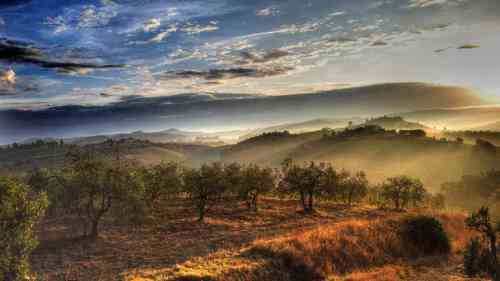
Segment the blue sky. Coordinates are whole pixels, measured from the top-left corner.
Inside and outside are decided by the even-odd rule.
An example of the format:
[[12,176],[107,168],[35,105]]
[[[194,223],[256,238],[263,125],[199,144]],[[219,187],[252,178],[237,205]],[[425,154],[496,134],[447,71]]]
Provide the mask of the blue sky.
[[500,48],[500,3],[496,0],[387,0],[245,1],[241,0],[203,1],[102,0],[98,1],[19,0],[0,3],[0,109],[33,109],[64,105],[104,105],[137,95],[151,97],[190,93],[242,93],[277,95],[312,92],[329,89],[389,82],[416,81],[472,87],[485,97],[499,97]]

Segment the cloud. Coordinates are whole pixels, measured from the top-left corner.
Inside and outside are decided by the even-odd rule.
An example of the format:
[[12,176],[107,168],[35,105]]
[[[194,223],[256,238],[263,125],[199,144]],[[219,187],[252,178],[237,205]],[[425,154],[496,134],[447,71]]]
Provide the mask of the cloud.
[[282,50],[278,49],[272,49],[272,50],[265,52],[261,54],[249,51],[245,51],[241,52],[242,61],[239,63],[242,64],[261,63],[265,63],[271,61],[290,55],[291,54],[287,51]]
[[465,44],[463,45],[458,47],[457,49],[473,49],[480,48],[480,45],[472,44]]
[[374,42],[370,45],[373,46],[387,46],[388,44],[387,42],[380,40],[378,40]]
[[149,41],[152,42],[158,43],[162,41],[163,41],[163,39],[167,37],[172,33],[176,32],[178,29],[176,24],[172,24],[164,31],[159,33]]
[[333,12],[329,14],[329,16],[334,17],[344,15],[347,13],[344,11],[335,11],[337,12]]
[[439,53],[444,52],[452,48],[453,47],[445,47],[447,48],[442,48],[434,50],[435,53]]
[[145,32],[149,32],[158,28],[159,26],[160,28],[161,23],[159,19],[153,18],[155,19],[151,19],[144,23],[143,29]]
[[31,0],[4,0],[0,2],[0,8],[5,8],[17,6],[31,2]]
[[436,6],[457,6],[468,1],[469,0],[410,0],[406,8],[424,8]]
[[382,7],[388,5],[392,4],[394,2],[391,0],[382,0],[380,1],[376,1],[370,4],[368,8],[371,9],[377,9]]
[[209,24],[209,25],[202,26],[204,25],[190,25],[186,26],[181,29],[182,31],[187,33],[190,35],[194,35],[199,34],[205,32],[211,32],[215,31],[219,29],[215,24]]
[[11,69],[6,70],[0,71],[0,96],[9,95],[13,95],[17,93],[15,88],[16,80],[16,73]]
[[9,70],[0,71],[0,81],[7,84],[14,85],[16,82],[16,73],[11,69],[7,69]]
[[260,78],[272,76],[282,75],[287,73],[293,69],[289,67],[272,67],[270,68],[263,68],[259,69],[255,68],[238,68],[216,69],[211,69],[207,71],[196,71],[192,70],[169,72],[166,73],[161,76],[162,79],[194,79],[215,80],[219,80],[241,78]]
[[75,29],[97,28],[107,26],[113,18],[118,15],[118,5],[112,1],[101,1],[101,6],[90,5],[86,5],[75,8],[66,8],[62,14],[55,17],[47,17],[44,22],[44,24],[54,26],[54,33],[56,34]]
[[259,9],[256,13],[257,16],[274,16],[279,14],[279,10],[275,7],[270,7],[260,10]]
[[425,26],[423,29],[423,30],[434,31],[434,30],[443,31],[447,29],[451,26],[451,23],[438,23],[440,24],[436,24]]
[[28,43],[19,41],[11,40],[3,38],[4,39],[0,39],[0,60],[1,60],[13,63],[17,63],[34,64],[44,68],[52,69],[56,69],[62,72],[69,73],[83,73],[83,70],[97,69],[118,68],[126,67],[125,65],[113,64],[99,64],[89,63],[71,62],[52,60],[48,59],[42,50]]

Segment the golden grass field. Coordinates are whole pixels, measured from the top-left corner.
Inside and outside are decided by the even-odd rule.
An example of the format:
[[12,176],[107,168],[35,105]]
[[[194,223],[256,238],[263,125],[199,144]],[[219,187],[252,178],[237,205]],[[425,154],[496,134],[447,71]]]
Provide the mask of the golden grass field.
[[[424,210],[411,210],[407,212],[384,211],[368,206],[348,206],[325,203],[318,207],[316,214],[302,214],[296,200],[264,199],[258,214],[247,211],[243,205],[228,203],[213,209],[204,224],[196,222],[196,213],[184,202],[162,207],[140,224],[131,224],[109,219],[103,225],[100,238],[92,243],[78,239],[77,223],[69,218],[45,221],[39,230],[40,244],[32,258],[33,269],[39,280],[128,280],[140,281],[153,280],[260,281],[341,280],[380,280],[481,280],[466,278],[461,271],[462,250],[472,234],[464,225],[465,214]],[[442,222],[452,241],[452,252],[447,256],[425,256],[419,249],[404,242],[397,234],[401,219],[408,215],[418,213],[432,214]]]

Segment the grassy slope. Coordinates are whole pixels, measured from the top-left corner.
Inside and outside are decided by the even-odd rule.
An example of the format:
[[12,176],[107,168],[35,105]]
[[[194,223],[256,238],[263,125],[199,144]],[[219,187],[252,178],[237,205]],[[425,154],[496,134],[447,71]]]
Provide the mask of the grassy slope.
[[[314,276],[321,275],[324,280],[465,280],[459,269],[461,250],[471,233],[466,230],[463,222],[465,215],[457,213],[433,213],[443,223],[451,238],[453,249],[449,256],[424,256],[417,249],[402,242],[394,232],[405,213],[385,212],[366,206],[349,207],[323,203],[315,215],[305,215],[299,212],[297,202],[265,199],[258,215],[246,211],[244,207],[227,205],[212,210],[205,224],[193,223],[197,215],[183,202],[164,207],[144,224],[137,226],[109,221],[96,244],[89,244],[75,239],[75,222],[67,218],[45,222],[40,230],[41,242],[32,259],[34,268],[41,280],[159,280],[280,281],[314,280]],[[414,210],[412,214],[430,211]]]
[[[209,159],[217,159],[218,155],[217,151],[207,146],[201,145],[168,143],[164,144],[147,142],[136,140],[128,140],[119,145],[120,152],[126,157],[130,159],[134,159],[144,164],[154,164],[163,161],[169,161],[182,162],[188,165],[196,165],[199,161],[203,161]],[[29,170],[35,167],[39,167],[48,168],[61,166],[64,162],[64,158],[67,152],[71,151],[75,147],[68,145],[51,148],[46,147],[48,146],[4,150],[0,151],[0,173],[14,173]],[[103,155],[112,155],[116,148],[110,147],[104,143],[87,145],[86,147],[93,149]]]

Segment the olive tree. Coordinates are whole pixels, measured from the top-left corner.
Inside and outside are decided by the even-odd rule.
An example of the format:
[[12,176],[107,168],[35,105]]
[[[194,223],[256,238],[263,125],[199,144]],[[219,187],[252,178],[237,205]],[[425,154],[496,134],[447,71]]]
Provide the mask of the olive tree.
[[83,151],[70,155],[67,166],[59,178],[59,182],[62,187],[63,197],[66,202],[66,207],[69,212],[77,215],[81,222],[83,230],[83,236],[92,239],[97,239],[99,231],[99,224],[104,216],[110,211],[112,207],[118,207],[122,202],[126,202],[125,198],[135,186],[133,177],[128,163],[121,160],[111,160],[97,157],[97,155],[90,151]]
[[159,164],[148,168],[141,169],[145,192],[145,200],[149,207],[155,208],[161,199],[177,194],[180,190],[181,184],[181,175],[180,166],[174,162],[163,163],[163,162]]
[[282,177],[279,185],[279,189],[282,193],[294,195],[298,194],[304,212],[314,212],[314,202],[315,198],[319,198],[332,197],[337,195],[339,190],[339,185],[342,179],[343,173],[339,173],[330,165],[324,163],[316,164],[314,161],[303,165],[298,165],[289,159],[283,162],[282,167]]
[[383,183],[381,187],[382,191],[382,195],[386,200],[391,201],[396,209],[407,208],[410,204],[410,203],[416,206],[424,200],[426,193],[426,191],[422,183],[419,179],[415,179],[407,176],[401,176],[389,178]]
[[210,209],[212,207],[222,199],[226,193],[227,187],[224,170],[223,166],[219,163],[214,163],[210,164],[204,164],[198,169],[186,169],[183,174],[183,188],[198,211],[198,221],[203,222],[206,214]]
[[351,205],[354,202],[358,202],[366,196],[368,192],[368,182],[365,172],[359,171],[352,175],[348,174],[341,183],[341,187],[344,203]]
[[258,200],[261,195],[271,191],[275,188],[275,176],[273,170],[270,168],[263,168],[257,165],[251,165],[243,169],[243,182],[240,188],[240,195],[243,200],[245,200],[249,210],[258,211]]
[[0,276],[0,280],[25,280],[30,273],[29,264],[29,256],[36,246],[37,242],[35,235],[35,226],[43,216],[48,204],[47,198],[45,193],[31,193],[28,185],[22,183],[18,180],[0,177]]

